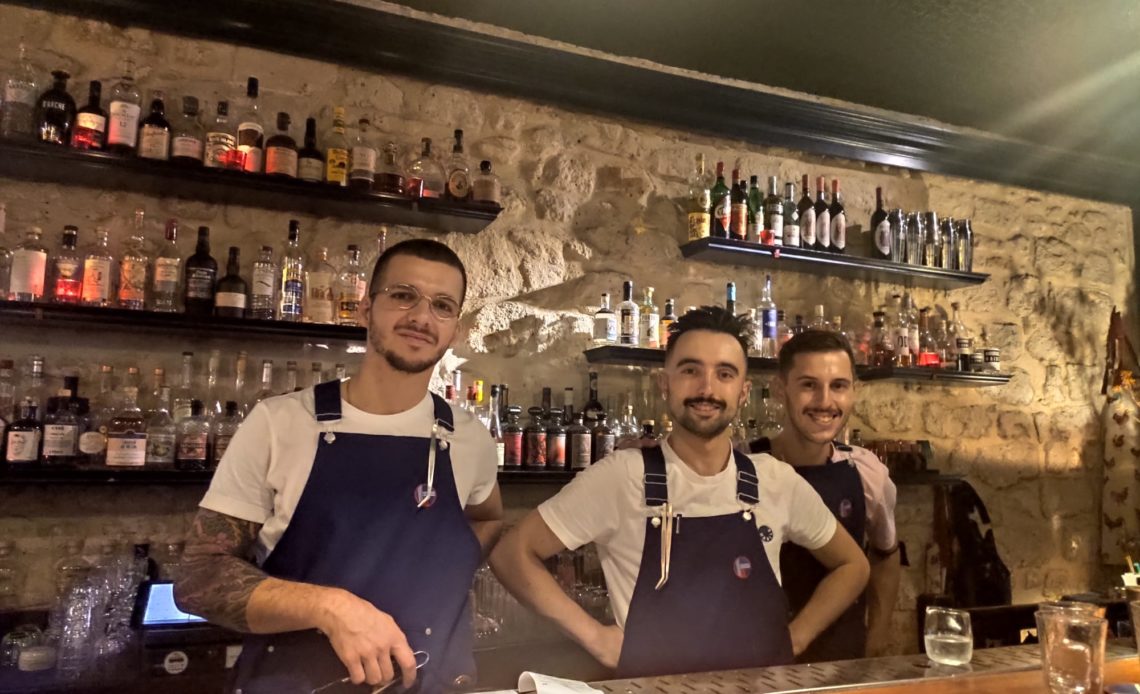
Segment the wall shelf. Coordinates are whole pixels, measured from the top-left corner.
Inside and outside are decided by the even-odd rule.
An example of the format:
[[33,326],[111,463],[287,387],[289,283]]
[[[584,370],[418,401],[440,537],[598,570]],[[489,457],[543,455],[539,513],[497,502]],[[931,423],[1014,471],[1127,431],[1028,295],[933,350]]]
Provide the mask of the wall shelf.
[[964,272],[904,264],[870,258],[798,248],[775,246],[718,238],[705,238],[684,244],[679,248],[685,258],[710,263],[738,265],[776,271],[787,271],[870,281],[877,280],[905,285],[950,289],[980,284],[986,281],[990,275],[980,273]]
[[332,217],[352,221],[412,226],[447,232],[476,233],[496,219],[501,209],[498,205],[452,202],[444,200],[413,200],[399,196],[371,193],[290,179],[119,156],[101,152],[87,152],[35,142],[0,140],[0,176],[32,181],[49,182],[101,189],[125,190],[160,196],[173,196],[215,204],[235,204],[277,211],[285,210],[322,217]]
[[[212,471],[184,471],[165,469],[130,469],[54,467],[43,465],[37,465],[26,468],[0,467],[0,486],[62,486],[66,485],[83,486],[105,485],[110,486],[140,486],[144,485],[167,486],[206,486],[214,475]],[[507,486],[535,484],[564,484],[573,479],[577,471],[563,470],[500,470],[498,475],[500,484]]]

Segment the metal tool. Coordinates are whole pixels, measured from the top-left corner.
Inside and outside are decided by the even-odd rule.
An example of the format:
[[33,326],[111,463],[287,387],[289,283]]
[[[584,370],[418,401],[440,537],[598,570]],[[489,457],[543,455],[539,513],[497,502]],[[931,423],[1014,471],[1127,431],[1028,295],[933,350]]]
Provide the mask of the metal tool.
[[655,590],[661,590],[668,581],[671,558],[671,549],[674,521],[674,517],[671,502],[666,502],[662,507],[662,517],[660,525],[661,539],[661,572],[659,580],[655,586]]
[[436,464],[436,456],[437,448],[446,450],[449,446],[449,437],[453,430],[444,422],[438,419],[433,422],[429,444],[427,480],[425,493],[417,504],[417,508],[424,508],[432,503],[432,494],[434,487],[434,479]]
[[[333,681],[311,690],[310,694],[316,694],[337,685],[350,683],[351,679],[349,676]],[[430,655],[425,651],[417,651],[413,653],[416,661],[416,670],[419,671],[427,664],[430,659]],[[401,678],[398,674],[393,680],[385,684],[375,686],[371,691],[371,694],[379,694],[388,690],[397,683],[401,682]]]

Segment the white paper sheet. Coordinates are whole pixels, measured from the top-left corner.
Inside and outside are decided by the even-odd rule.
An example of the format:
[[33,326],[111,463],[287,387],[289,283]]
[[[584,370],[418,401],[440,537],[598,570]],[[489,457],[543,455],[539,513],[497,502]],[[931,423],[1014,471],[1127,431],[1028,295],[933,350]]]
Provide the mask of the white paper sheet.
[[602,694],[601,690],[596,689],[583,682],[529,672],[523,672],[519,679],[518,691],[522,694],[532,693],[537,694]]

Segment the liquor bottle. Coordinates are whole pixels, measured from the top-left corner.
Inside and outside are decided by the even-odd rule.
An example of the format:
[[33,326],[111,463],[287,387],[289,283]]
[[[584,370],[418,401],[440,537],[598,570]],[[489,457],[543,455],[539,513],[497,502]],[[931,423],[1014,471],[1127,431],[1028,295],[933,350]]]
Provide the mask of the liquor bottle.
[[192,96],[184,96],[182,102],[182,110],[172,127],[171,142],[171,159],[176,162],[193,166],[202,166],[205,153],[206,136],[205,130],[199,120],[199,102],[197,98]]
[[730,192],[730,208],[729,231],[731,239],[742,241],[746,239],[748,219],[748,197],[747,186],[743,181],[739,181],[739,170],[735,168],[732,172],[732,188]]
[[300,390],[298,382],[298,367],[296,361],[290,360],[286,362],[286,368],[283,386],[281,394],[288,394]]
[[964,272],[973,272],[972,266],[973,238],[972,228],[970,219],[958,220],[957,230],[956,249],[956,258],[957,270]]
[[358,245],[350,244],[347,248],[345,262],[337,276],[336,293],[337,322],[339,325],[354,326],[358,325],[357,310],[367,291],[367,281],[364,271],[360,264],[360,251]]
[[523,466],[528,469],[542,469],[546,467],[547,462],[546,458],[547,452],[546,428],[543,422],[544,409],[536,406],[528,409],[530,420],[523,432]]
[[170,218],[165,225],[164,239],[155,258],[153,274],[152,297],[152,310],[159,312],[174,312],[178,311],[179,284],[182,273],[182,259],[177,244],[178,224],[176,220]]
[[260,320],[274,320],[277,305],[276,298],[276,290],[278,282],[278,268],[273,259],[273,249],[269,246],[262,246],[259,251],[258,258],[253,265],[249,318]]
[[826,310],[824,304],[818,304],[813,307],[813,315],[807,326],[808,330],[825,331],[831,331],[833,327],[826,318]]
[[0,101],[0,136],[7,138],[32,138],[35,133],[35,106],[38,93],[34,70],[27,57],[25,44],[19,43],[18,67],[4,82],[3,97]]
[[205,414],[205,409],[202,401],[196,399],[191,402],[191,414],[177,424],[177,438],[175,458],[175,468],[184,471],[204,471],[208,469],[210,424]]
[[729,238],[731,221],[731,191],[724,181],[724,162],[718,162],[716,168],[716,177],[715,182],[710,191],[710,236],[716,238]]
[[[152,386],[149,398],[144,399],[140,401],[140,406],[147,412],[148,416],[157,406],[161,399],[161,390],[165,385],[165,367],[155,367],[152,373]],[[146,396],[140,396],[141,399]]]
[[871,339],[871,345],[870,366],[890,366],[894,364],[895,358],[895,341],[885,325],[885,312],[876,310],[873,314],[873,323]]
[[472,201],[480,203],[500,205],[502,197],[501,188],[501,183],[498,176],[492,172],[492,163],[488,160],[481,160],[479,172],[472,179]]
[[957,245],[957,225],[952,218],[947,217],[941,220],[939,232],[942,252],[941,257],[941,263],[940,267],[950,270],[958,270],[957,257],[956,253]]
[[781,309],[777,309],[777,325],[776,329],[777,335],[776,356],[778,357],[780,351],[786,342],[790,340],[795,335],[786,320],[786,312]]
[[600,460],[613,453],[616,447],[617,437],[614,431],[607,423],[607,415],[603,412],[601,412],[596,423],[591,430],[591,463],[595,463]]
[[726,297],[725,308],[728,313],[734,316],[736,315],[736,300],[737,296],[736,291],[736,286],[734,282],[728,282],[726,285]]
[[39,141],[59,145],[67,145],[70,141],[76,114],[76,106],[74,100],[67,92],[67,84],[70,74],[63,70],[52,71],[53,81],[52,87],[41,95],[36,102],[36,136]]
[[771,396],[769,387],[765,384],[761,389],[758,411],[757,432],[759,436],[771,439],[779,435],[783,431],[784,410]]
[[829,208],[830,224],[830,246],[828,250],[835,253],[845,253],[847,246],[846,221],[845,209],[841,199],[839,179],[832,179],[832,200]]
[[102,86],[100,81],[90,81],[88,103],[77,111],[75,121],[70,140],[70,146],[75,149],[84,150],[103,150],[106,141],[107,113],[101,107],[101,98]]
[[922,264],[927,267],[939,267],[942,253],[941,242],[937,213],[933,211],[923,213]]
[[323,183],[325,174],[325,159],[321,152],[316,146],[316,119],[311,117],[306,119],[303,147],[298,151],[297,177],[305,181],[317,183]]
[[305,322],[325,324],[331,324],[335,322],[335,305],[334,284],[336,280],[336,270],[328,261],[328,251],[327,247],[320,247],[315,261],[306,267],[305,282],[306,289],[303,318]]
[[807,327],[804,323],[802,315],[796,314],[794,317],[794,321],[791,330],[793,336],[804,333],[807,329]]
[[665,303],[665,309],[663,314],[660,319],[659,336],[660,345],[663,349],[667,347],[670,339],[670,326],[678,320],[675,311],[675,299],[669,297]]
[[660,313],[653,300],[654,287],[645,287],[643,291],[643,299],[640,309],[640,339],[639,344],[647,348],[656,349],[660,347]]
[[138,157],[157,160],[168,160],[170,155],[171,127],[165,116],[165,107],[162,93],[156,92],[150,107],[150,112],[140,125],[138,149]]
[[298,154],[295,140],[290,133],[291,119],[286,112],[278,112],[276,118],[276,133],[265,141],[265,174],[289,178],[296,178],[298,167]]
[[545,468],[550,469],[566,469],[566,442],[567,434],[566,429],[562,423],[562,409],[553,407],[549,412],[546,423],[546,445]]
[[174,464],[177,434],[177,429],[171,411],[171,391],[169,386],[161,386],[153,408],[148,414],[146,423],[147,439],[145,461],[146,467],[161,468],[172,468]]
[[908,367],[913,365],[912,355],[910,349],[910,327],[907,314],[903,306],[901,295],[895,294],[892,298],[894,309],[891,321],[894,338],[894,350],[895,366]]
[[12,466],[25,466],[37,464],[40,460],[43,434],[43,427],[38,418],[38,407],[31,399],[25,398],[20,404],[16,418],[7,426],[5,434],[5,462]]
[[445,171],[438,161],[433,157],[431,149],[432,142],[430,138],[421,138],[422,147],[420,155],[408,166],[406,190],[407,195],[414,198],[439,198],[444,194],[445,182]]
[[604,415],[605,410],[599,399],[598,384],[598,373],[594,371],[590,371],[588,375],[588,398],[583,408],[583,412],[585,417],[584,422],[587,426],[591,428],[598,422],[600,417]]
[[145,228],[145,211],[136,209],[134,221],[119,264],[117,300],[119,307],[132,310],[144,310],[146,306],[146,291],[148,284],[148,272],[151,262],[146,251]]
[[342,363],[336,363],[334,366],[335,379],[339,381],[343,381],[347,379],[347,372],[346,365]]
[[226,273],[218,282],[215,297],[215,315],[223,317],[240,318],[244,317],[247,303],[248,288],[247,284],[240,274],[240,249],[235,246],[229,247]]
[[87,253],[84,260],[81,296],[81,303],[90,306],[111,306],[113,302],[113,278],[114,258],[109,247],[109,233],[104,227],[97,227],[95,231],[96,241]]
[[782,245],[797,248],[801,246],[801,235],[799,215],[795,199],[795,184],[791,182],[786,182],[784,196],[782,203],[782,212],[783,232]]
[[891,241],[891,252],[890,261],[898,263],[905,263],[907,256],[907,243],[908,227],[905,214],[901,208],[895,208],[888,213],[887,220],[890,227]]
[[229,123],[229,101],[222,100],[217,103],[215,117],[210,125],[206,130],[205,138],[204,165],[210,168],[241,170],[241,159],[238,155],[236,136]]
[[618,322],[616,314],[611,310],[609,293],[602,293],[600,305],[598,309],[594,314],[593,345],[598,346],[616,344],[618,340]]
[[906,218],[906,242],[905,246],[906,254],[906,263],[912,265],[922,265],[922,260],[924,232],[923,219],[916,213],[909,213]]
[[507,406],[506,422],[502,429],[503,449],[503,468],[508,469],[519,469],[523,462],[523,430],[519,423],[519,417],[522,409],[517,406]]
[[114,375],[112,366],[104,364],[100,366],[100,377],[98,394],[92,402],[87,430],[79,435],[79,448],[83,465],[96,467],[103,465],[105,454],[107,429],[115,411],[117,399],[113,390]]
[[325,181],[330,184],[342,187],[348,186],[349,143],[346,136],[345,119],[345,108],[336,106],[333,117],[333,127],[325,139]]
[[951,318],[948,327],[950,337],[955,340],[959,338],[969,338],[973,336],[965,325],[960,316],[960,310],[961,306],[959,302],[954,302],[951,304],[952,310]]
[[831,251],[831,225],[830,206],[827,201],[827,190],[824,176],[817,176],[817,197],[814,208],[815,212],[815,227],[816,237],[815,250],[826,251]]
[[242,419],[237,401],[230,400],[225,403],[223,415],[215,420],[212,427],[213,448],[210,469],[216,469],[223,458],[229,446],[241,423]]
[[563,391],[562,416],[562,422],[564,426],[568,426],[573,420],[575,411],[574,404],[574,387],[565,387]]
[[179,384],[172,391],[172,415],[176,423],[190,415],[191,402],[195,396],[193,369],[193,352],[182,352]]
[[247,81],[246,101],[243,111],[238,118],[236,133],[237,156],[243,171],[250,173],[261,173],[263,169],[264,147],[264,127],[261,122],[258,99],[259,95],[259,80],[254,77],[249,77]]
[[501,469],[505,466],[505,445],[503,435],[503,428],[499,408],[500,404],[499,399],[499,385],[493,384],[490,390],[490,395],[491,399],[490,403],[489,412],[488,430],[496,446],[498,468]]
[[697,154],[696,159],[696,171],[689,184],[687,212],[688,228],[688,240],[693,241],[710,236],[711,230],[711,194],[705,162],[705,154]]
[[265,359],[262,363],[261,377],[259,387],[253,396],[250,408],[252,411],[252,406],[276,394],[273,387],[273,360]]
[[752,175],[749,182],[748,195],[748,222],[746,236],[747,241],[755,243],[761,243],[764,226],[764,200],[758,184],[759,179],[758,175]]
[[121,394],[121,404],[107,426],[107,435],[105,463],[108,467],[144,467],[146,462],[147,441],[146,424],[143,414],[137,405],[138,391],[137,384],[123,386]]
[[212,349],[208,360],[206,388],[204,400],[204,414],[210,422],[222,415],[224,410],[224,399],[221,393],[222,389],[219,377],[221,362],[221,354],[219,349]]
[[0,433],[14,419],[15,409],[14,361],[10,359],[0,359]]
[[242,349],[238,354],[235,360],[233,385],[229,395],[238,405],[239,414],[243,417],[247,414],[244,397],[245,391],[245,380],[247,368],[248,353]]
[[107,151],[122,155],[133,155],[137,144],[141,111],[141,97],[134,78],[134,61],[128,57],[121,62],[121,78],[112,88],[108,109],[109,113],[107,136]]
[[917,366],[924,367],[941,367],[938,346],[929,322],[929,308],[924,307],[919,310],[919,350]]
[[633,282],[628,280],[623,283],[623,301],[618,305],[617,312],[619,319],[619,344],[626,346],[639,347],[640,308],[633,300]]
[[470,168],[463,147],[463,130],[457,128],[454,132],[455,143],[446,167],[446,194],[449,199],[456,201],[467,201],[471,194],[470,177]]
[[815,249],[817,242],[817,223],[814,205],[810,195],[809,180],[808,174],[804,174],[802,178],[802,190],[803,194],[798,204],[798,209],[800,224],[800,231],[801,247],[807,249]]
[[770,176],[768,182],[768,194],[763,203],[763,231],[764,243],[780,246],[784,244],[784,204],[778,193],[778,184],[776,176]]
[[760,342],[758,346],[759,356],[766,358],[776,358],[778,349],[778,332],[777,328],[778,320],[777,307],[772,296],[772,279],[769,273],[765,279],[764,287],[757,306],[760,322]]
[[44,416],[42,458],[45,464],[57,466],[72,466],[78,461],[79,451],[78,443],[83,424],[82,405],[87,400],[78,398],[78,376],[65,376],[64,381],[64,388],[58,391],[56,397],[49,399],[47,411]]
[[216,260],[210,255],[209,228],[200,225],[195,253],[186,259],[184,270],[183,295],[184,312],[188,315],[203,316],[213,315],[214,309],[218,267]]
[[357,131],[352,143],[349,170],[349,185],[354,188],[365,191],[371,191],[374,184],[377,154],[370,131],[370,122],[368,118],[361,118],[358,122]]
[[375,176],[374,189],[380,192],[395,195],[405,195],[405,183],[403,173],[398,162],[398,146],[393,142],[388,142],[380,154]]
[[279,320],[297,322],[302,320],[305,295],[305,267],[304,258],[299,248],[300,223],[296,220],[290,220],[288,242],[283,252],[277,289],[279,304],[277,313]]
[[881,187],[876,187],[876,207],[870,219],[869,226],[873,235],[873,257],[885,260],[892,260],[892,237],[890,224],[887,213],[883,204],[883,192]]
[[936,327],[934,334],[938,350],[938,354],[941,368],[955,368],[956,346],[950,335],[950,331],[948,327],[948,320],[939,318],[936,322]]
[[78,230],[74,225],[68,225],[63,228],[62,247],[53,260],[53,301],[57,303],[78,304],[82,293],[82,275],[83,261],[76,249]]
[[592,438],[590,430],[584,424],[584,413],[580,412],[575,414],[572,422],[566,429],[567,452],[566,453],[567,467],[572,470],[581,470],[587,468],[592,463]]

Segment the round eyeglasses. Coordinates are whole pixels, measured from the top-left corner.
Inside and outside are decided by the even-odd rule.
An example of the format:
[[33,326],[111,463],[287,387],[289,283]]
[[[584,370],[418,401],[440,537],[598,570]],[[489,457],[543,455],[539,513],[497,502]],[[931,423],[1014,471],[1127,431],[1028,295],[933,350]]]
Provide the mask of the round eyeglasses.
[[427,299],[431,314],[440,321],[452,321],[458,318],[461,310],[458,301],[446,294],[441,294],[429,297],[420,292],[415,286],[404,284],[396,284],[382,289],[371,295],[375,305],[384,310],[397,310],[408,311],[413,309],[419,305],[421,301]]

